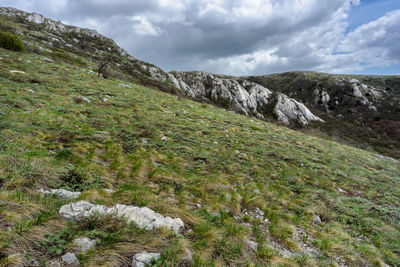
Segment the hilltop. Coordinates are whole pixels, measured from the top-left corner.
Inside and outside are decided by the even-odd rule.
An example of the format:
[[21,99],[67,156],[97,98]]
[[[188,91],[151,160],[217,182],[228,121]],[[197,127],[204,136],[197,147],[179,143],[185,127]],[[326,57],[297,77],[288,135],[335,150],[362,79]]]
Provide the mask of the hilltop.
[[[328,121],[323,112],[316,113],[287,94],[241,78],[230,77],[199,72],[183,73],[168,73],[128,55],[111,40],[92,31],[69,26],[35,15],[12,9],[0,8],[0,30],[12,32],[21,37],[27,51],[21,52],[0,49],[0,266],[59,266],[68,262],[85,266],[139,266],[141,256],[155,256],[154,266],[398,266],[400,261],[400,162],[382,155],[314,136],[266,121],[280,117],[272,111],[282,111],[282,118],[293,111],[300,116],[288,118],[288,123],[304,126],[300,119],[308,116],[326,121],[307,122],[306,132],[313,124],[326,125]],[[238,110],[214,102],[208,92],[201,103],[202,89],[216,87],[229,94],[225,97],[235,103]],[[265,109],[250,109],[247,100],[258,99],[260,90],[267,95]],[[110,63],[110,75],[107,79],[97,76],[98,65],[105,60]],[[178,81],[179,89],[172,81],[162,80],[163,75],[171,75]],[[249,93],[245,100],[234,102],[245,92]],[[67,46],[74,39],[78,40],[74,46]]]

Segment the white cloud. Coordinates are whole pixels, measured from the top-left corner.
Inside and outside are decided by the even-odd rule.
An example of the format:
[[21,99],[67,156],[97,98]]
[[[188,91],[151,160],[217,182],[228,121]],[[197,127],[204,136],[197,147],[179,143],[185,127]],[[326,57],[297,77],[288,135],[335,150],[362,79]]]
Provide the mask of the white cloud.
[[136,57],[167,69],[188,70],[198,69],[222,73],[240,75],[257,74],[304,69],[331,72],[356,72],[366,67],[399,64],[400,52],[400,10],[389,13],[381,18],[359,27],[347,34],[349,23],[349,12],[352,7],[363,3],[358,0],[220,0],[81,0],[58,0],[50,2],[50,0],[5,0],[5,5],[40,12],[47,16],[81,26],[92,27],[113,38]]

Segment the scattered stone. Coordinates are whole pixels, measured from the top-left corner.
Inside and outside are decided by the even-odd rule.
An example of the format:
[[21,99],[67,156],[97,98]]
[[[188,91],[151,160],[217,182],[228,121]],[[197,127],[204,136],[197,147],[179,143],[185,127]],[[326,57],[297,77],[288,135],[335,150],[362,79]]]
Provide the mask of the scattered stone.
[[30,259],[28,262],[28,266],[35,267],[39,267],[40,265],[40,263],[35,259]]
[[149,265],[153,260],[157,260],[161,257],[160,253],[152,253],[146,252],[142,252],[134,255],[132,261],[132,267],[144,267]]
[[187,114],[189,113],[185,110],[184,109],[182,113],[186,115]]
[[43,57],[42,59],[47,62],[52,63],[53,61],[53,60],[46,57]]
[[106,193],[111,194],[115,192],[113,189],[103,189]]
[[339,187],[338,190],[340,193],[347,193],[345,190]]
[[71,267],[76,267],[80,266],[80,264],[75,254],[70,252],[67,253],[61,257],[62,261],[64,262],[66,266]]
[[161,139],[162,141],[166,141],[167,139],[166,135],[165,137],[164,135]]
[[133,88],[131,86],[121,83],[118,85],[124,87],[129,88]]
[[255,210],[256,214],[261,215],[259,216],[264,216],[264,211],[261,210],[257,207]]
[[96,240],[90,239],[86,237],[82,237],[84,238],[78,238],[73,241],[74,245],[79,248],[81,252],[85,252],[95,247],[97,242]]
[[79,202],[68,204],[61,207],[59,211],[61,217],[68,220],[79,221],[83,219],[97,214],[101,216],[109,215],[116,216],[120,218],[125,218],[129,222],[133,222],[140,228],[148,230],[164,227],[171,229],[178,233],[184,228],[184,222],[179,218],[166,217],[146,207],[141,208],[134,206],[129,206],[118,204],[110,208],[101,205],[97,205],[84,201],[79,201]]
[[376,156],[382,159],[384,159],[390,161],[397,161],[393,158],[389,157],[377,154],[376,155]]
[[35,93],[35,91],[31,89],[28,89],[29,92],[34,93]]
[[52,267],[61,267],[62,265],[59,260],[57,260],[49,262],[49,265],[47,266]]
[[79,198],[79,197],[81,194],[81,192],[73,192],[63,189],[52,189],[48,190],[40,189],[39,192],[44,195],[55,195],[59,198],[64,199],[74,199]]
[[213,141],[215,142],[213,143],[217,145],[219,143],[217,141]]
[[196,204],[197,208],[201,208],[202,206],[202,205],[198,203]]
[[254,189],[253,193],[258,194],[260,194],[261,193],[259,189]]
[[25,73],[24,71],[14,70],[10,70],[10,73],[22,74],[26,74]]
[[104,135],[110,135],[110,132],[104,131],[94,131],[94,133]]
[[247,243],[253,251],[257,251],[258,247],[259,244],[256,242],[249,240],[247,240]]
[[143,144],[148,144],[148,141],[146,139],[142,139],[141,142]]
[[319,216],[315,214],[313,218],[313,223],[317,225],[321,224],[322,222]]
[[86,97],[81,97],[83,101],[88,102],[86,103],[91,103],[90,99]]

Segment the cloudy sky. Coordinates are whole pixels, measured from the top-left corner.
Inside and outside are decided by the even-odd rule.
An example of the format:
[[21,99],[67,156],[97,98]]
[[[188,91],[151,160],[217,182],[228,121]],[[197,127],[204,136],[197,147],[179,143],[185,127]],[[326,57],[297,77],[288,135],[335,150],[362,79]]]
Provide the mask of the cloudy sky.
[[294,70],[310,70],[339,73],[386,74],[400,74],[400,0],[0,0],[0,5],[14,7],[28,11],[34,11],[56,20],[60,20],[65,23],[95,29],[101,33],[112,38],[135,57],[154,64],[166,70],[201,70],[218,73],[237,75],[264,74]]

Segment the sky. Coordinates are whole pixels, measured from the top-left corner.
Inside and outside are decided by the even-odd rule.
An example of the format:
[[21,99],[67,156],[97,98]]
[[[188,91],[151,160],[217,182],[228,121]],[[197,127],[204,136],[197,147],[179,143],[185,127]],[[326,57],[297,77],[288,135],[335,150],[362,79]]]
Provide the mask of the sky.
[[111,0],[0,0],[0,5],[18,8],[26,11],[39,13],[55,20],[60,20],[64,23],[93,29],[113,39],[133,56],[158,66],[167,71],[174,70],[200,70],[216,73],[240,76],[249,75],[258,75],[297,70],[309,70],[334,73],[375,74],[400,75],[400,0]]

